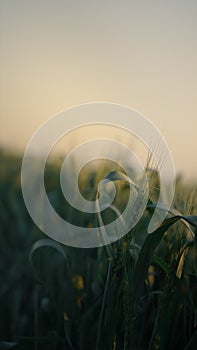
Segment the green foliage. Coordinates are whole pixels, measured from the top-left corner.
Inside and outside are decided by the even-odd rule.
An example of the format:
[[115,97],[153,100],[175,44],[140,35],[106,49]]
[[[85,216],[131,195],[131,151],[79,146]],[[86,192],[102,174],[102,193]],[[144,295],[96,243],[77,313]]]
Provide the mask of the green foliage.
[[[147,228],[155,207],[154,201],[158,198],[158,191],[154,188],[159,186],[157,177],[156,186],[151,188],[151,194],[145,213],[134,229],[118,241],[108,246],[96,249],[80,249],[64,246],[46,237],[32,222],[25,208],[20,187],[20,169],[21,159],[1,151],[0,158],[2,169],[0,175],[0,213],[1,217],[0,232],[1,255],[0,260],[1,281],[0,288],[0,349],[38,350],[43,349],[51,350],[74,349],[138,350],[175,349],[190,350],[195,349],[197,341],[196,321],[197,307],[197,239],[196,194],[194,190],[178,182],[174,203],[176,209],[172,209],[163,223],[155,232],[147,235]],[[46,169],[45,185],[50,199],[62,216],[69,217],[76,216],[78,212],[70,213],[58,186],[58,167],[51,164]],[[119,182],[118,203],[128,184],[135,185],[127,176],[118,170],[105,175],[106,180]],[[106,212],[97,222],[94,216],[79,216],[77,221],[84,226],[95,225],[110,216],[109,221],[113,215]],[[86,193],[91,198],[93,182],[89,181],[91,185]],[[116,216],[121,212],[113,205],[111,209]],[[79,187],[83,188],[83,180]]]

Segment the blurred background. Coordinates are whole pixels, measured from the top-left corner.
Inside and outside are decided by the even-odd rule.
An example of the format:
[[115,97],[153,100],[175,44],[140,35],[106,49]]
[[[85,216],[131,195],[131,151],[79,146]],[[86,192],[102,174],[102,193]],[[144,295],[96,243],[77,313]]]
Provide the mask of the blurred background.
[[[68,107],[86,102],[107,101],[126,105],[137,110],[149,118],[160,130],[166,139],[172,152],[177,174],[181,173],[188,179],[195,179],[197,167],[196,157],[197,141],[196,135],[197,125],[197,106],[196,102],[197,80],[197,51],[195,34],[197,29],[197,5],[195,0],[183,1],[157,0],[127,1],[121,2],[116,0],[98,1],[45,0],[25,1],[0,0],[1,52],[0,72],[1,76],[0,89],[0,146],[7,149],[24,151],[28,141],[39,126],[50,117]],[[65,140],[68,147],[70,140]]]

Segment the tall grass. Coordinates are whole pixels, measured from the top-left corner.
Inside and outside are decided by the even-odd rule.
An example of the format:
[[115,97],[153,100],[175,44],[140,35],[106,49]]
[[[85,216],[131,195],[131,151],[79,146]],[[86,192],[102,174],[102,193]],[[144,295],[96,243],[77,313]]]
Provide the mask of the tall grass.
[[[59,350],[63,349],[150,350],[195,349],[197,342],[197,250],[196,235],[197,231],[196,206],[197,191],[194,187],[183,185],[181,179],[178,180],[173,209],[160,227],[153,233],[147,235],[147,227],[154,210],[154,204],[158,197],[159,185],[156,173],[150,170],[148,172],[152,182],[149,200],[143,216],[136,226],[125,236],[108,246],[91,249],[81,249],[63,246],[47,238],[32,222],[24,206],[20,186],[20,160],[1,151],[0,158],[3,169],[0,176],[0,190],[1,194],[0,211],[1,215],[0,236],[1,255],[0,262],[1,279],[0,290],[0,349],[44,349]],[[52,164],[46,170],[45,184],[50,200],[62,216],[75,221],[77,213],[70,212],[58,188],[58,167]],[[91,183],[91,178],[82,177],[80,185],[86,196],[92,196],[92,186],[96,185],[103,173]],[[124,181],[118,181],[119,191],[116,205],[124,210],[124,202],[121,208],[121,193],[125,193],[123,200],[127,199],[127,188]],[[84,226],[97,225],[94,215],[78,216],[77,221]],[[101,217],[104,222],[112,220],[118,213],[110,210]]]

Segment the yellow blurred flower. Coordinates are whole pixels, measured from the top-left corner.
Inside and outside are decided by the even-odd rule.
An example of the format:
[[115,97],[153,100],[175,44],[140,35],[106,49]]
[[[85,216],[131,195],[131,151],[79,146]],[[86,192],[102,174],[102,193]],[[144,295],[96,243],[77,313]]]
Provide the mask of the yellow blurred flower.
[[66,312],[64,312],[63,315],[64,321],[68,321],[69,319],[69,318]]
[[153,286],[155,279],[154,274],[155,270],[153,265],[150,265],[148,271],[148,275],[146,280],[145,281],[146,285],[149,285],[151,287]]
[[73,284],[75,288],[79,291],[83,289],[84,289],[84,280],[82,276],[80,275],[75,275],[72,279]]

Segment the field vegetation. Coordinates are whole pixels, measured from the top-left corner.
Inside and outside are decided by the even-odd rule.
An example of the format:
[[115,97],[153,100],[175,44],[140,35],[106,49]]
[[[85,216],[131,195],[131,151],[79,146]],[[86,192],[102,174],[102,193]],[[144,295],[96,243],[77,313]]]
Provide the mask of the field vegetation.
[[[185,184],[181,177],[177,178],[173,207],[162,224],[155,232],[148,234],[147,229],[159,191],[159,184],[157,172],[149,169],[150,194],[146,209],[140,221],[129,233],[112,244],[100,248],[82,249],[62,245],[50,239],[34,225],[25,207],[21,190],[21,157],[1,150],[0,155],[1,168],[0,177],[0,245],[1,249],[0,262],[1,279],[0,286],[0,349],[37,350],[155,350],[189,350],[196,349],[197,341],[197,236],[197,191],[194,185]],[[83,215],[70,209],[64,199],[59,184],[59,161],[48,163],[46,168],[45,181],[46,189],[51,202],[60,215],[71,222],[77,221],[79,226],[90,227],[98,224],[94,215]],[[95,187],[105,172],[110,173],[110,169],[105,165],[100,173],[93,171],[88,175],[83,175],[79,186],[84,196],[92,199],[96,194]],[[127,189],[124,182],[117,181],[118,185],[117,200],[120,210],[124,209]],[[102,220],[110,222],[115,214],[106,211]]]

